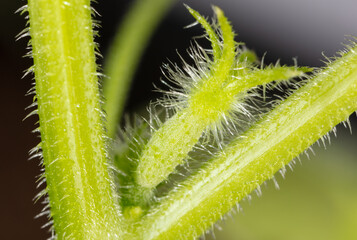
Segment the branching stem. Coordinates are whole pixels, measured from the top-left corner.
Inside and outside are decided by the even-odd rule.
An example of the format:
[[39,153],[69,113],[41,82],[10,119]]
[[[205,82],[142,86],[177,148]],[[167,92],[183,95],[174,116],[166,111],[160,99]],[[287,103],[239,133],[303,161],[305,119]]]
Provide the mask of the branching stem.
[[[33,54],[41,138],[41,144],[51,215],[57,239],[189,239],[200,235],[240,201],[320,138],[329,132],[336,124],[347,119],[357,108],[357,50],[356,46],[310,80],[302,87],[268,113],[241,136],[232,141],[180,185],[143,211],[139,206],[129,206],[123,214],[128,218],[124,221],[114,189],[114,183],[108,163],[95,60],[90,0],[28,0]],[[206,92],[201,88],[212,86],[214,90],[228,86],[228,92],[233,96],[252,87],[269,83],[274,79],[300,76],[309,69],[279,67],[248,73],[237,82],[225,82],[237,59],[231,26],[220,9],[215,8],[222,31],[223,49],[219,47],[218,38],[205,20],[195,10],[189,9],[206,30],[212,41],[215,68],[210,69],[215,76],[202,83],[197,85],[197,91],[191,96],[188,108],[168,120],[167,135],[177,132],[172,139],[179,135],[180,127],[194,133],[180,156],[174,156],[180,160],[157,178],[163,166],[159,164],[146,173],[144,180],[153,179],[149,186],[150,192],[163,180],[190,150],[210,122],[197,111],[187,112],[192,106],[199,107],[207,103],[208,96],[215,96],[215,91]],[[168,158],[156,150],[164,143],[167,151],[174,151],[178,143],[159,136],[158,144],[152,144],[154,151],[148,151],[149,160],[141,170],[146,171],[152,162],[161,163]],[[191,122],[202,121],[200,128],[192,127]],[[129,73],[112,73],[127,78],[133,72]],[[126,86],[120,94],[114,90],[122,99]],[[110,125],[115,127],[115,122],[112,118]],[[169,124],[177,119],[179,124]],[[168,6],[161,0],[161,7]],[[115,57],[109,61],[115,65]],[[116,102],[124,102],[116,99],[110,105]],[[111,70],[116,71],[113,64]],[[212,105],[219,101],[212,101]]]
[[238,139],[234,141],[220,154],[209,162],[204,168],[181,184],[177,190],[173,191],[145,216],[141,223],[142,230],[137,231],[142,239],[188,239],[192,236],[198,236],[218,220],[236,204],[265,181],[273,177],[273,175],[315,142],[326,134],[338,123],[347,119],[357,108],[357,47],[354,47],[351,51],[333,63],[279,105]]

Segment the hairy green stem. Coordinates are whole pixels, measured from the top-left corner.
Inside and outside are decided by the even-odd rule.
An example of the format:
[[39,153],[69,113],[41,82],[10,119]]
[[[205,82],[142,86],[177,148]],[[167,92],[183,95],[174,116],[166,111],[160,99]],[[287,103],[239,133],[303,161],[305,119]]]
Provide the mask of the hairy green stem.
[[107,128],[109,137],[114,137],[117,129],[118,121],[121,117],[124,107],[125,102],[133,75],[149,39],[153,33],[156,27],[167,12],[175,0],[137,0],[128,13],[119,28],[111,46],[108,51],[108,55],[104,67],[104,72],[107,77],[104,83],[103,93],[106,99],[104,108],[107,115]]
[[91,14],[90,0],[28,0],[28,6],[33,52],[39,120],[39,129],[41,133],[41,146],[43,153],[43,161],[51,214],[56,235],[58,239],[117,239],[120,234],[120,226],[119,211],[113,189],[113,184],[108,170],[103,127],[96,69]]
[[198,172],[183,182],[177,189],[173,191],[146,215],[140,223],[138,239],[188,239],[201,234],[218,220],[243,198],[267,180],[272,178],[274,174],[316,141],[330,131],[336,124],[347,119],[351,113],[357,110],[357,47],[354,47],[351,51],[333,63],[279,105],[238,139],[229,144],[221,153],[212,159]]

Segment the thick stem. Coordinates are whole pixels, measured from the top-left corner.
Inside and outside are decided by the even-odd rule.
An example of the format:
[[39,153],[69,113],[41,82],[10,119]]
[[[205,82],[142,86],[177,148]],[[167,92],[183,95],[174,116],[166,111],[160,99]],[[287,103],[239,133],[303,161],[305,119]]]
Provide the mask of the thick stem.
[[36,95],[38,103],[38,112],[40,121],[41,143],[47,188],[55,232],[59,239],[117,239],[120,234],[119,215],[107,162],[98,85],[96,70],[90,0],[28,0],[28,7],[30,22],[30,30],[33,53],[36,84]]

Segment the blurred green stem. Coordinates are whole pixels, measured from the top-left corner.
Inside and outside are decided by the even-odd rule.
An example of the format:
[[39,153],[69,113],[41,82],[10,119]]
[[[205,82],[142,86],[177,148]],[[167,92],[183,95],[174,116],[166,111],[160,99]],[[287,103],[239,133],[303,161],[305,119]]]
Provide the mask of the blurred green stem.
[[137,0],[125,17],[119,28],[111,46],[108,51],[107,59],[104,65],[104,73],[107,77],[104,82],[103,91],[106,100],[104,108],[107,114],[107,122],[108,136],[113,138],[123,111],[130,86],[131,81],[144,50],[148,43],[156,27],[175,1],[176,0]]

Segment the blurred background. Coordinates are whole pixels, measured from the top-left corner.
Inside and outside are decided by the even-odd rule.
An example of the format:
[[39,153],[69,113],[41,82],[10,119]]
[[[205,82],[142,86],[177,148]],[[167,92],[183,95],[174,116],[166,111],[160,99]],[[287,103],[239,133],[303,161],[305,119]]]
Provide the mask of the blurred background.
[[[199,0],[183,1],[179,0],[173,7],[162,22],[152,38],[138,69],[126,110],[132,112],[152,98],[153,82],[158,83],[161,76],[160,67],[168,59],[179,63],[176,50],[183,55],[193,36],[203,35],[200,27],[183,29],[194,21],[183,6],[184,2],[206,16],[212,16],[211,4],[220,6],[233,24],[234,29],[238,33],[237,40],[245,42],[248,47],[256,51],[258,56],[263,56],[266,52],[265,63],[272,63],[280,59],[283,64],[294,65],[293,58],[297,58],[299,65],[323,66],[322,52],[327,56],[332,56],[339,50],[344,48],[341,43],[348,43],[345,36],[352,35],[357,36],[357,1],[353,0],[298,0]],[[314,145],[316,156],[302,157],[302,164],[298,163],[293,172],[289,170],[284,181],[279,175],[280,190],[275,190],[273,182],[268,182],[260,198],[253,193],[251,202],[245,201],[241,204],[243,210],[219,224],[222,229],[206,236],[210,240],[215,234],[217,239],[239,240],[308,239],[357,239],[357,147],[357,135],[352,135],[343,126],[338,126],[338,138],[332,137],[332,144],[326,149]],[[0,171],[0,239],[45,239],[49,236],[46,229],[40,229],[46,222],[45,217],[34,219],[43,207],[41,203],[34,203],[33,198],[39,191],[36,187],[36,176],[40,174],[39,160],[28,161],[28,151],[39,142],[39,137],[31,133],[37,120],[33,118],[21,121],[30,112],[24,109],[32,103],[32,96],[24,96],[32,84],[31,77],[21,79],[24,70],[31,66],[31,59],[22,58],[26,53],[27,38],[15,42],[15,37],[25,26],[24,16],[14,13],[17,9],[26,4],[26,1],[14,0],[12,1],[0,1],[0,56],[1,90],[0,101],[2,113],[0,118],[2,135],[0,144],[2,156]],[[116,0],[105,0],[93,5],[102,16],[97,18],[102,22],[98,42],[105,59],[107,49],[119,23],[132,1]],[[355,114],[350,118],[354,131],[357,126]]]

